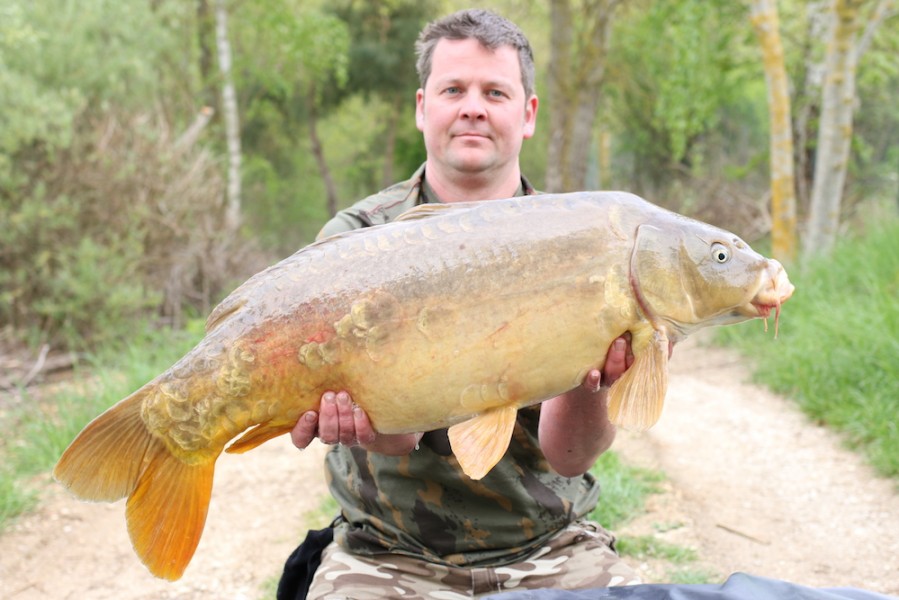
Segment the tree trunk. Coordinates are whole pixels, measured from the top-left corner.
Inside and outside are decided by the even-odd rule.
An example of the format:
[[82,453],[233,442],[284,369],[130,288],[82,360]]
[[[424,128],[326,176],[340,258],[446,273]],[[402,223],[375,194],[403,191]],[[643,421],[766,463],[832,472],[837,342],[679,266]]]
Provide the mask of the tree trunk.
[[830,0],[814,0],[807,3],[805,7],[807,26],[802,50],[804,73],[800,89],[795,92],[796,101],[795,107],[794,138],[795,160],[794,175],[796,184],[797,208],[800,218],[808,213],[813,175],[813,148],[809,142],[820,106],[821,90],[823,85],[824,69],[823,60],[816,58],[815,48],[820,40],[824,38],[827,32],[827,20]]
[[311,86],[308,93],[307,100],[308,112],[309,116],[307,124],[310,138],[312,152],[317,164],[321,176],[326,188],[327,210],[329,217],[333,217],[337,212],[338,200],[337,188],[332,176],[324,155],[324,149],[317,131],[317,126],[316,93],[314,86]]
[[784,62],[784,54],[779,31],[779,21],[776,3],[772,0],[754,0],[751,7],[752,22],[761,46],[768,93],[770,140],[770,158],[772,233],[773,256],[783,262],[793,262],[796,252],[796,202],[794,187],[793,143],[788,79]]
[[197,42],[199,54],[199,67],[202,90],[202,104],[218,106],[216,102],[217,96],[214,83],[215,55],[215,22],[209,6],[209,0],[197,0]]
[[609,33],[613,11],[621,0],[583,0],[581,13],[577,17],[578,22],[586,25],[576,37],[571,0],[551,0],[551,60],[549,84],[550,122],[547,169],[544,187],[549,193],[584,189],[590,150],[594,136],[594,128],[604,75]]
[[850,145],[852,135],[854,104],[856,100],[855,81],[857,64],[856,39],[859,26],[859,9],[865,0],[835,0],[831,9],[830,28],[827,50],[825,79],[823,87],[821,113],[807,237],[803,252],[805,257],[830,253],[838,232],[841,203],[848,165]]
[[226,0],[216,0],[215,10],[216,20],[216,34],[219,68],[222,79],[222,101],[228,153],[228,173],[225,212],[225,226],[228,231],[234,232],[238,229],[241,219],[241,179],[240,175],[241,155],[240,135],[236,95],[231,72],[231,50],[227,35],[228,31]]
[[399,96],[395,96],[390,103],[391,105],[387,118],[384,145],[384,163],[382,173],[381,188],[385,188],[395,183],[394,172],[397,136],[399,124],[399,115],[403,113],[402,109],[406,99]]

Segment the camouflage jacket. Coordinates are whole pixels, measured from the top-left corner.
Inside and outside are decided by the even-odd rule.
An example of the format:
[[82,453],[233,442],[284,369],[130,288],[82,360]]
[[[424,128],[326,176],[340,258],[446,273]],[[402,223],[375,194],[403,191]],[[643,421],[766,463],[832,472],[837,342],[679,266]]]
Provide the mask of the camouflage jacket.
[[[583,517],[598,503],[599,485],[590,474],[570,479],[557,474],[549,466],[539,446],[537,433],[540,405],[520,410],[510,446],[502,460],[479,482],[465,476],[451,452],[445,429],[426,433],[417,449],[405,456],[393,457],[338,445],[330,450],[325,461],[329,487],[342,512],[334,538],[349,551],[370,555],[391,551],[443,564],[462,566],[499,565],[518,561],[579,517]],[[424,181],[424,165],[410,179],[367,198],[338,214],[323,229],[318,238],[344,231],[387,222],[418,204],[439,201]],[[524,177],[518,195],[536,193]]]

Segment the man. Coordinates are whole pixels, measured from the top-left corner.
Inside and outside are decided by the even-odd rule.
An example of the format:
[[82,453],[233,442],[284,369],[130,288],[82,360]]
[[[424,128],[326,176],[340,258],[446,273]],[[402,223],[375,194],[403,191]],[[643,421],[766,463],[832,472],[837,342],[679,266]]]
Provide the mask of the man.
[[[616,432],[607,415],[606,386],[623,373],[629,361],[626,339],[618,339],[609,350],[603,371],[589,372],[582,386],[519,413],[512,442],[503,459],[480,482],[465,477],[450,451],[446,430],[400,435],[377,435],[363,410],[355,406],[348,391],[335,390],[324,393],[319,413],[311,411],[302,416],[291,434],[295,446],[305,448],[316,437],[331,447],[325,463],[331,492],[342,508],[333,543],[326,546],[309,592],[309,598],[462,598],[508,590],[547,587],[580,588],[639,583],[636,574],[620,561],[612,546],[614,538],[597,524],[582,520],[598,501],[599,485],[587,471],[611,444]],[[359,202],[327,223],[318,237],[387,222],[418,203],[500,199],[535,192],[520,172],[519,154],[522,143],[534,134],[539,100],[534,92],[534,64],[529,42],[514,24],[488,11],[467,9],[431,23],[422,32],[416,45],[421,86],[416,95],[416,122],[424,137],[428,160],[410,179]]]

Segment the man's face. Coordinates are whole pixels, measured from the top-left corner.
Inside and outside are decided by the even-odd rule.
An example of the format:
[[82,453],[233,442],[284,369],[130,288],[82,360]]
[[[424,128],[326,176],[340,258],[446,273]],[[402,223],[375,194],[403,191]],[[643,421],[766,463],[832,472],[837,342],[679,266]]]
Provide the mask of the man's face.
[[441,39],[434,49],[431,72],[424,89],[417,92],[416,122],[424,137],[429,166],[458,174],[484,174],[517,161],[522,142],[534,134],[538,101],[535,95],[526,99],[516,49],[505,45],[493,51],[486,49],[475,39],[457,40]]

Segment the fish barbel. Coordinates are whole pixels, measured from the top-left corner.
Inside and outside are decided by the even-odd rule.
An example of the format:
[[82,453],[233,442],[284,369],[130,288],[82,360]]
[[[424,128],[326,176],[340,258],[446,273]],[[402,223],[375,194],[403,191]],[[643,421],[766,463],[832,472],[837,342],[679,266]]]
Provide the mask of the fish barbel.
[[210,313],[204,339],[172,367],[89,423],[60,458],[53,475],[78,497],[99,502],[126,498],[127,527],[136,552],[154,575],[175,580],[182,575],[202,535],[212,487],[214,463],[222,451],[242,453],[292,429],[301,414],[318,408],[323,391],[347,390],[367,415],[380,433],[421,432],[447,427],[454,455],[467,476],[484,478],[507,450],[517,411],[580,385],[589,370],[602,367],[611,341],[628,331],[632,335],[633,364],[609,391],[609,417],[620,426],[644,430],[659,419],[667,386],[668,345],[699,328],[767,316],[789,298],[794,289],[780,263],[760,256],[734,234],[657,207],[629,193],[585,192],[414,208],[392,223],[342,234],[314,243],[249,279]]

